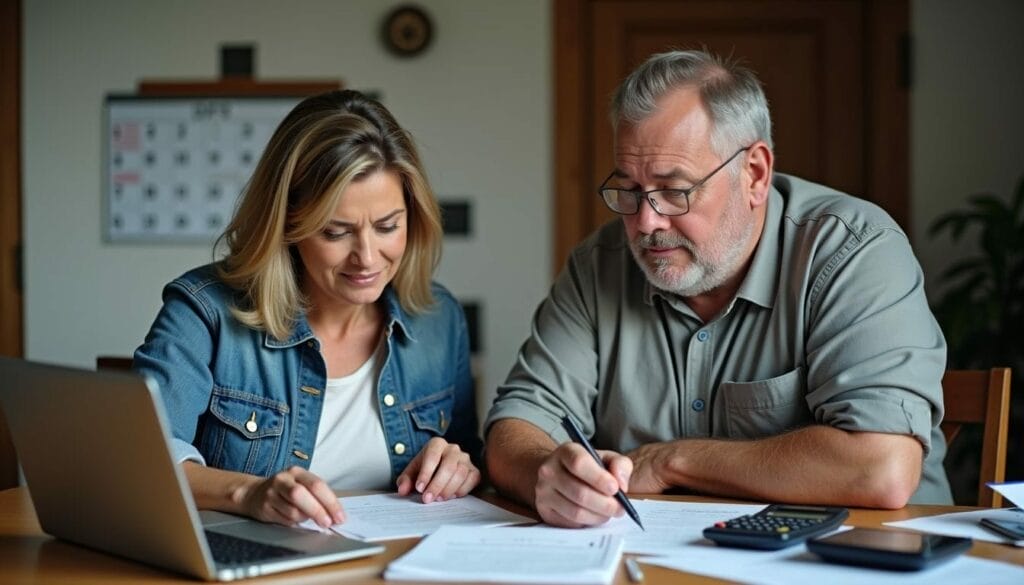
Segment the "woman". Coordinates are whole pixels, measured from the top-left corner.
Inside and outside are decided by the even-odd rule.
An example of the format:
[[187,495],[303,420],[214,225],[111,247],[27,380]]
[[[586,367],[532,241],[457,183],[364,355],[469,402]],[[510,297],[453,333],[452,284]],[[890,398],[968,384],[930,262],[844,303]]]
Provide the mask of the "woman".
[[382,105],[354,91],[336,91],[306,99],[292,110],[274,133],[222,238],[228,250],[223,261],[197,268],[176,279],[163,290],[164,304],[143,344],[134,354],[134,368],[159,383],[173,429],[175,455],[182,464],[198,507],[251,516],[264,521],[291,524],[311,519],[323,527],[344,521],[344,513],[332,489],[387,489],[393,485],[401,495],[420,492],[424,503],[464,496],[478,484],[481,475],[474,463],[480,451],[464,315],[451,293],[430,280],[440,256],[440,214],[412,141]]

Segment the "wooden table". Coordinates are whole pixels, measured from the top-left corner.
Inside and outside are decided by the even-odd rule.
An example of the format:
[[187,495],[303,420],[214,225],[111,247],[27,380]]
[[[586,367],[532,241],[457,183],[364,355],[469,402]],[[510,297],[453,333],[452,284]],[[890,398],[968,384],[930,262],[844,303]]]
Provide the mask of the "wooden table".
[[[197,583],[192,579],[53,539],[41,531],[28,491],[24,487],[0,491],[0,583],[81,585]],[[376,556],[308,569],[293,571],[247,581],[258,585],[339,583],[380,584],[385,583],[381,575],[386,565],[415,545],[416,539],[387,541],[385,552]],[[878,526],[885,522],[971,509],[948,506],[909,506],[895,511],[852,509],[847,524],[858,526]],[[644,565],[645,585],[656,585],[674,583],[717,583],[715,579]],[[1024,549],[978,541],[968,554],[1024,565]],[[530,513],[492,494],[480,496],[519,513]],[[682,501],[712,502],[717,500],[691,496],[649,496],[654,498]],[[615,584],[622,585],[630,584],[621,566]]]

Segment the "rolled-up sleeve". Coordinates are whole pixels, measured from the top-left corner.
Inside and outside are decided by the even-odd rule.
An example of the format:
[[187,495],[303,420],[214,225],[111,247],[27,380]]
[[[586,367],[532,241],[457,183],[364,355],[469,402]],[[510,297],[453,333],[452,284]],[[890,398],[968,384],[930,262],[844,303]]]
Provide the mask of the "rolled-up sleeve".
[[848,430],[912,435],[921,443],[926,454],[930,451],[933,429],[940,423],[943,413],[941,379],[945,366],[945,343],[942,333],[929,309],[925,295],[923,274],[904,235],[895,229],[879,228],[861,233],[832,257],[811,288],[806,317],[810,326],[807,334],[808,404],[817,422]]
[[143,343],[134,354],[133,369],[157,383],[170,421],[172,433],[172,454],[177,462],[192,460],[205,465],[205,461],[194,443],[200,418],[208,409],[213,383],[210,367],[216,323],[214,313],[208,310],[199,299],[180,283],[170,283],[163,291],[163,305]]

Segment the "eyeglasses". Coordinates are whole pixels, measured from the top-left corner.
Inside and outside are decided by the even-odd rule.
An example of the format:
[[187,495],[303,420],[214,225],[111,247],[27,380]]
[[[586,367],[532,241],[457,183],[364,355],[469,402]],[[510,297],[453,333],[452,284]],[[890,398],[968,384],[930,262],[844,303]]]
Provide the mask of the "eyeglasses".
[[685,214],[689,211],[689,196],[733,160],[737,156],[751,147],[747,146],[738,150],[706,176],[687,189],[660,189],[648,191],[640,191],[608,187],[604,185],[616,175],[614,171],[603,181],[598,193],[608,208],[615,213],[623,215],[638,214],[642,198],[647,200],[655,212],[664,216],[677,216]]

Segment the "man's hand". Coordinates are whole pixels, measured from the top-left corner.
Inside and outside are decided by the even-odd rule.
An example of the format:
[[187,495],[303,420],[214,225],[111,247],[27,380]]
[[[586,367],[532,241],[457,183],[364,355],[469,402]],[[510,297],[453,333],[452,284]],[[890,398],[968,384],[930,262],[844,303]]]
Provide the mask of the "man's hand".
[[403,496],[410,494],[414,489],[422,495],[422,502],[442,501],[467,495],[480,482],[481,474],[471,461],[469,455],[461,450],[457,444],[449,443],[444,438],[434,437],[424,447],[397,478],[397,489],[399,494]]
[[566,443],[558,447],[547,456],[538,468],[534,506],[541,518],[548,524],[567,527],[580,527],[598,525],[613,517],[620,516],[625,512],[613,496],[619,489],[628,490],[633,464],[629,458],[611,451],[597,451],[608,470],[603,469],[582,446],[574,443]]
[[293,466],[268,478],[261,478],[246,489],[242,498],[242,506],[248,515],[261,521],[289,525],[293,525],[312,518],[321,528],[344,522],[345,516],[338,498],[323,480],[316,475],[299,466]]

